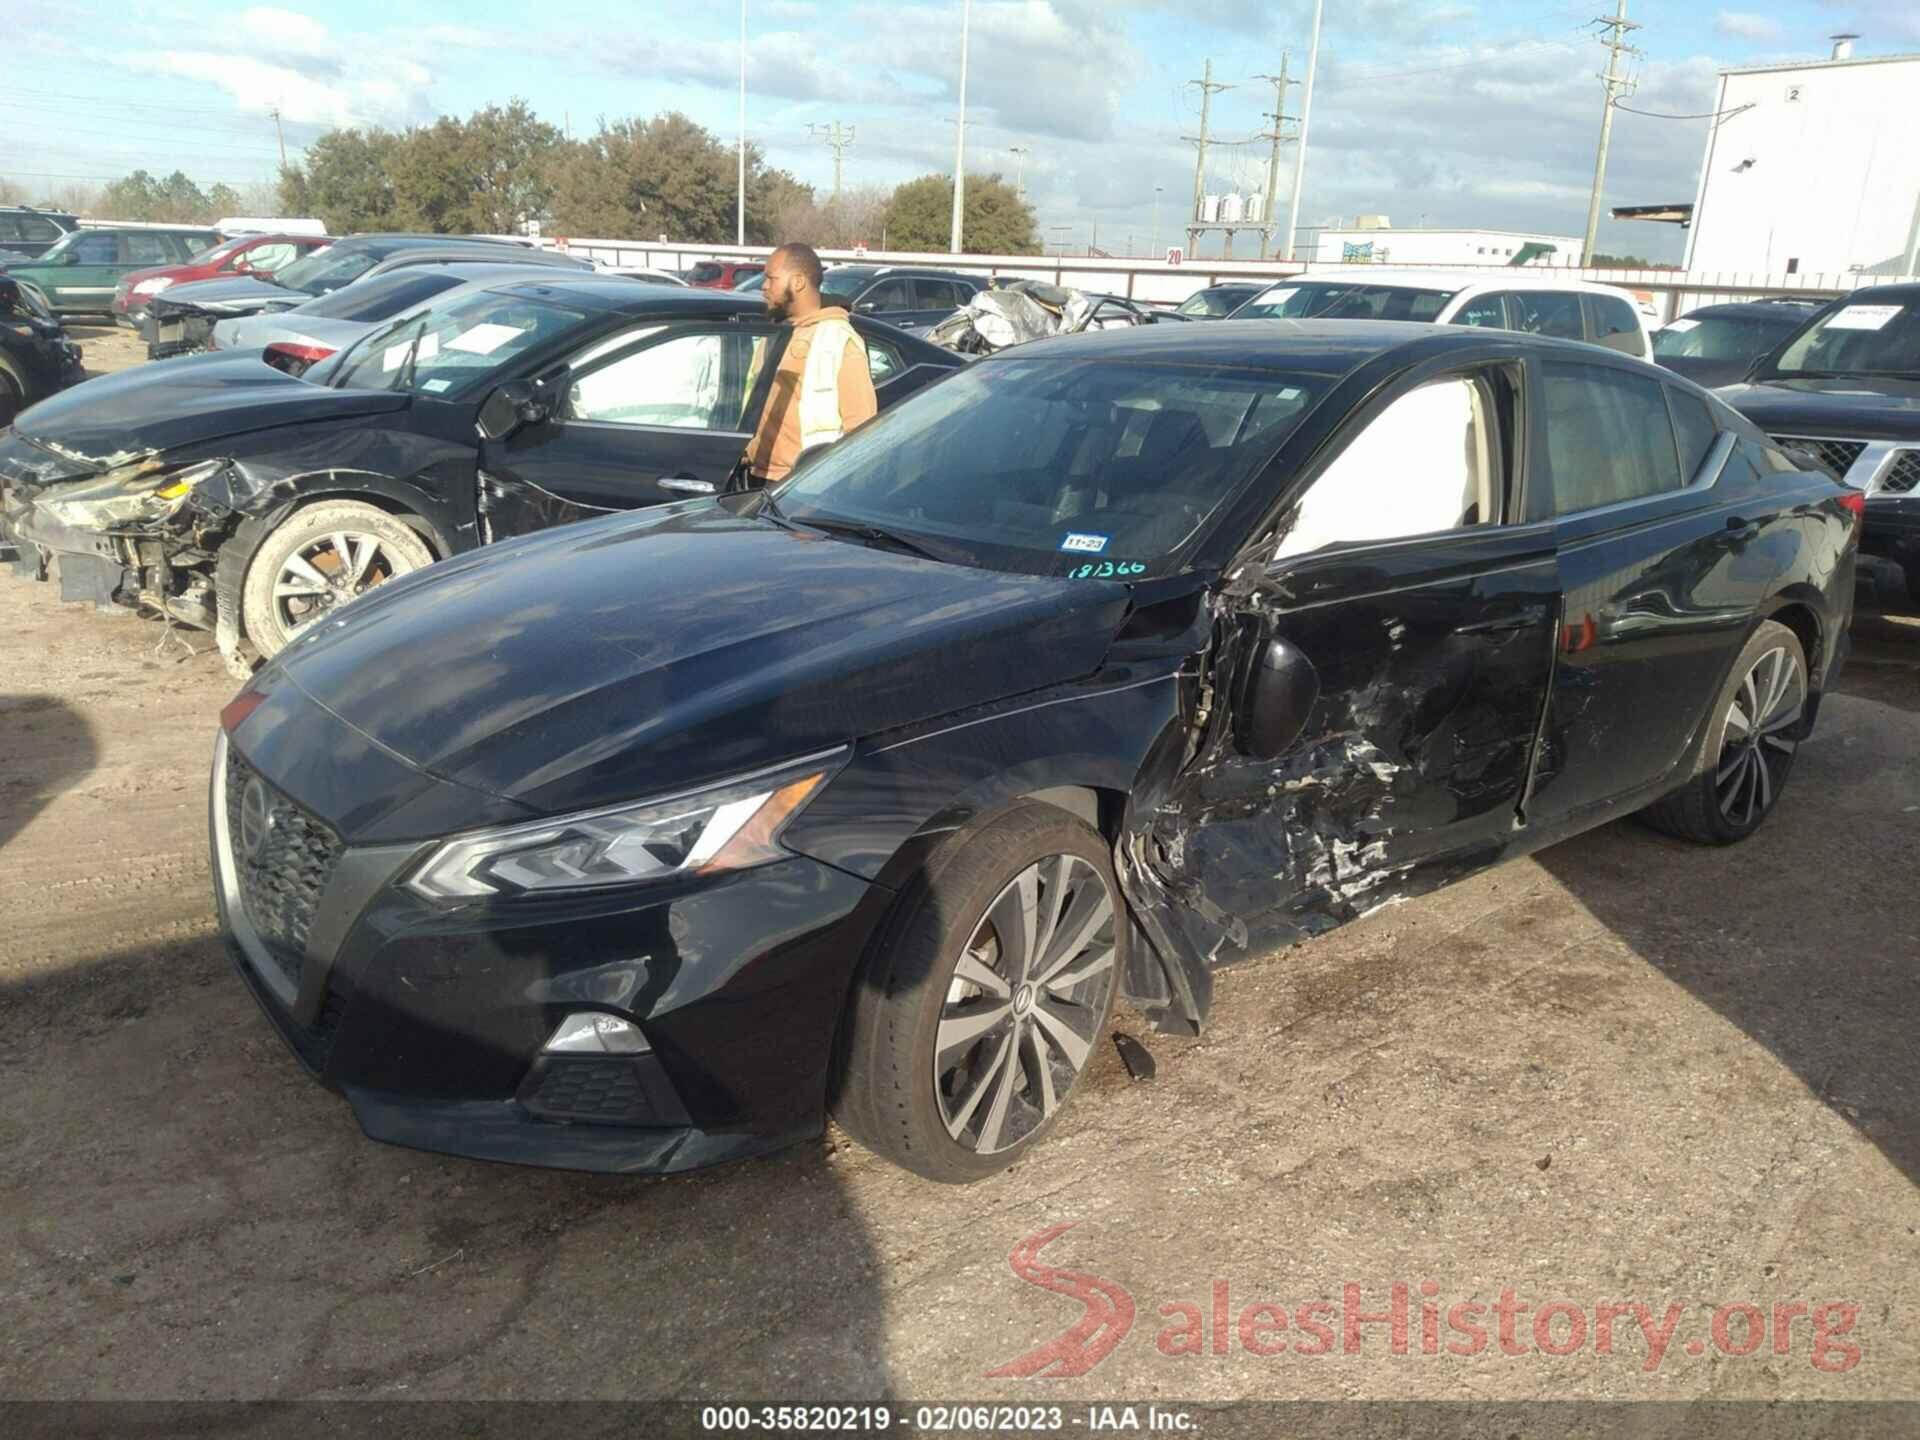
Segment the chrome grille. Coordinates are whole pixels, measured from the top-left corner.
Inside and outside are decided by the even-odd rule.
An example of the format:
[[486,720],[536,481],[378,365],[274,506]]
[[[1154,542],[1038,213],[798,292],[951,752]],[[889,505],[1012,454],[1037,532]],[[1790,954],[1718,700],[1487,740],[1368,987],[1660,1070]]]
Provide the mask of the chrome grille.
[[1773,435],[1776,443],[1809,453],[1830,469],[1838,477],[1844,479],[1848,471],[1866,448],[1866,441],[1785,435]]
[[1905,449],[1896,453],[1891,463],[1884,473],[1880,487],[1882,493],[1911,493],[1920,485],[1920,449]]
[[[321,897],[339,859],[343,844],[328,826],[269,785],[235,752],[228,752],[225,801],[229,842],[242,905],[275,964],[297,990],[308,936]],[[250,821],[246,814],[249,785],[260,786],[256,811]]]

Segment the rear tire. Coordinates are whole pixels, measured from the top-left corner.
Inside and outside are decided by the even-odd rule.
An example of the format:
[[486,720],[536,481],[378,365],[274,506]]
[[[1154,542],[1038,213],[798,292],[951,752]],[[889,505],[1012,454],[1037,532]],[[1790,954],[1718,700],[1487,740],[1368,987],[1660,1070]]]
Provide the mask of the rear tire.
[[1730,844],[1750,836],[1769,815],[1788,779],[1798,744],[1805,738],[1808,689],[1806,656],[1798,637],[1783,624],[1763,620],[1743,649],[1719,698],[1703,752],[1710,759],[1688,783],[1640,813],[1649,824],[1676,837],[1704,844]]
[[873,1152],[928,1179],[955,1184],[982,1179],[1013,1164],[1047,1133],[1105,1033],[1126,960],[1127,922],[1107,843],[1087,825],[1050,805],[1022,804],[941,848],[904,890],[883,925],[856,984],[843,1031],[843,1069],[834,1108],[839,1123]]
[[242,619],[245,633],[263,658],[274,656],[304,627],[335,612],[356,597],[389,579],[429,565],[435,558],[424,538],[403,520],[373,506],[357,501],[324,501],[298,509],[266,536],[250,560],[242,593]]

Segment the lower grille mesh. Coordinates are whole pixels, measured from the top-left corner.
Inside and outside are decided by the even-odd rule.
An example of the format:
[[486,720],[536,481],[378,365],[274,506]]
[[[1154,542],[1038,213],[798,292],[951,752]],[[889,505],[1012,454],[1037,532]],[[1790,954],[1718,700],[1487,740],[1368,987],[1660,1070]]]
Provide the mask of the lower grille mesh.
[[1834,472],[1837,477],[1842,479],[1867,446],[1865,441],[1784,435],[1774,435],[1773,439],[1779,444],[1809,453]]
[[1920,449],[1907,449],[1898,452],[1886,472],[1881,485],[1882,492],[1906,494],[1914,491],[1920,484]]

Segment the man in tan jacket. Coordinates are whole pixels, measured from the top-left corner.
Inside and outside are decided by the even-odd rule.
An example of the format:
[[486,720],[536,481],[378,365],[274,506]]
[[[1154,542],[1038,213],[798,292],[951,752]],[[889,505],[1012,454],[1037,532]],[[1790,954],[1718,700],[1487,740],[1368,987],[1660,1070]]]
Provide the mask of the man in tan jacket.
[[876,415],[877,405],[865,346],[851,325],[845,308],[821,295],[822,264],[811,246],[791,243],[775,250],[767,263],[762,291],[768,311],[791,325],[792,331],[778,364],[760,424],[746,451],[747,468],[756,486],[783,480],[804,450],[834,441]]

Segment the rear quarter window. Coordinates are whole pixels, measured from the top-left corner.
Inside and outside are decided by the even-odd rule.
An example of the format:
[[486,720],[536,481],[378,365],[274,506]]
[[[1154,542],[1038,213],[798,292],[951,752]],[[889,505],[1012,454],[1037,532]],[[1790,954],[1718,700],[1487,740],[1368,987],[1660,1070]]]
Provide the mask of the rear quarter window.
[[1571,514],[1678,490],[1684,482],[1674,433],[1662,382],[1610,366],[1548,361],[1542,367],[1551,492],[1544,495],[1535,486],[1528,505],[1529,518]]
[[1591,341],[1639,358],[1646,358],[1646,348],[1637,313],[1625,299],[1611,296],[1587,295],[1581,297],[1587,311]]

